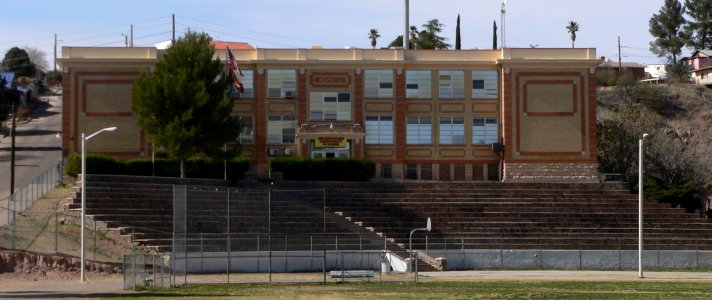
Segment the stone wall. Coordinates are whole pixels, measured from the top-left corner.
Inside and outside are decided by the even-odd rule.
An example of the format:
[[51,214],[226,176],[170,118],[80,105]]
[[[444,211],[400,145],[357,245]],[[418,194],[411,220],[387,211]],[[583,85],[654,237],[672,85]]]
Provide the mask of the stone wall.
[[596,164],[574,163],[505,163],[503,173],[503,181],[510,181],[553,182],[599,182],[599,176]]

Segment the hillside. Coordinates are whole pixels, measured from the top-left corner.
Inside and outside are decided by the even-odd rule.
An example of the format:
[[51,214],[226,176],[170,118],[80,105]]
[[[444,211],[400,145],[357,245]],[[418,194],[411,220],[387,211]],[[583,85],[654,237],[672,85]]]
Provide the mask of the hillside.
[[[712,180],[712,89],[691,84],[652,85],[621,80],[625,82],[614,87],[602,87],[598,89],[597,108],[599,129],[599,163],[603,172],[622,173],[633,188],[637,189],[637,172],[638,140],[645,132],[651,135],[646,141],[646,193],[663,191],[666,197],[673,197],[678,199],[669,201],[674,205],[682,205],[690,211],[710,206],[694,207],[705,205],[702,200],[708,192],[704,191],[706,183],[708,191]],[[655,186],[648,186],[652,181]]]

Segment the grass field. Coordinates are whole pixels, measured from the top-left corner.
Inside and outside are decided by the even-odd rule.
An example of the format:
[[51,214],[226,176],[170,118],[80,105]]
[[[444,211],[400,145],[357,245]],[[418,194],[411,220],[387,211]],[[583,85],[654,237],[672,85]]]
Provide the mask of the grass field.
[[432,282],[415,284],[411,282],[364,283],[360,282],[322,284],[241,284],[191,285],[175,289],[156,291],[145,291],[123,299],[221,299],[241,298],[246,299],[689,299],[712,299],[712,285],[708,283],[674,282],[589,282],[572,281],[568,282],[486,281],[461,282]]

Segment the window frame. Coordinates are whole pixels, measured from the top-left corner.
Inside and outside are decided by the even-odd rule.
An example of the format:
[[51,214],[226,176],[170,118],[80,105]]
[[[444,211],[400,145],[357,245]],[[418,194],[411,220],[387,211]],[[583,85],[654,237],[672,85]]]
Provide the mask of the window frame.
[[[296,98],[297,86],[297,73],[295,69],[267,69],[267,99],[287,99]],[[278,88],[272,86],[278,79],[272,77],[279,75],[279,96],[275,96],[272,92]],[[293,82],[293,86],[285,88],[285,80],[287,84]],[[292,92],[294,96],[292,97],[287,97],[287,92]],[[288,80],[292,78],[284,78],[287,77],[292,77],[293,75],[294,81],[290,81]]]
[[[432,116],[406,116],[406,145],[431,145],[433,144],[432,140],[433,134],[432,130],[434,125],[432,124],[433,118]],[[427,130],[428,135],[426,140],[423,134],[427,131],[423,129],[423,127],[428,124],[429,130]],[[429,119],[430,123],[422,123],[422,120],[425,118]],[[411,123],[412,119],[417,119],[416,123]],[[415,128],[412,130],[410,125],[415,125]],[[411,135],[412,132],[415,136]]]
[[[473,116],[472,119],[472,145],[490,145],[499,142],[499,122],[498,117],[492,116]],[[481,119],[483,125],[475,125],[478,123],[478,119]],[[494,123],[490,123],[491,120],[494,120]],[[495,125],[493,127],[487,125]],[[483,128],[476,128],[481,127]]]
[[[471,75],[471,90],[473,99],[499,99],[499,76],[497,70],[472,70]],[[475,80],[482,82],[482,88],[475,88]]]
[[[465,99],[465,70],[439,70],[438,73],[438,99],[454,100],[461,100]],[[449,95],[443,95],[444,86],[449,86]],[[444,84],[443,77],[448,75],[447,84]],[[456,89],[459,89],[459,93],[456,93]],[[455,77],[461,77],[459,78],[453,78]]]
[[[439,145],[465,145],[465,143],[464,116],[439,116]],[[461,133],[462,140],[456,139],[456,138],[461,136],[454,133]],[[443,120],[449,120],[449,123],[444,123]],[[444,139],[449,136],[449,140]]]
[[[365,130],[366,136],[364,142],[367,145],[391,145],[395,144],[394,131],[395,126],[394,121],[394,117],[390,115],[373,115],[365,117]],[[390,122],[390,132],[381,132],[385,129],[388,128],[388,124],[383,124],[383,122]],[[377,122],[377,124],[368,124],[372,122]],[[377,132],[373,132],[374,128]],[[378,120],[374,120],[375,117]]]
[[[405,99],[432,99],[432,70],[405,70]],[[413,85],[416,88],[412,88]]]
[[[292,145],[296,143],[296,129],[297,121],[295,116],[287,115],[269,115],[267,118],[267,130],[266,145]],[[271,126],[277,125],[273,122],[279,122],[280,142],[274,142],[274,134],[269,131],[276,129]],[[285,124],[289,125],[290,122],[293,126],[285,126]],[[279,118],[279,120],[275,120],[275,118]],[[291,142],[289,142],[289,138],[291,138]],[[291,133],[289,132],[291,129]]]
[[[394,98],[395,95],[394,90],[395,81],[394,77],[394,73],[392,69],[368,69],[363,71],[364,75],[364,98],[371,99],[385,99]],[[377,87],[372,84],[377,82]],[[382,87],[385,85],[390,87]]]

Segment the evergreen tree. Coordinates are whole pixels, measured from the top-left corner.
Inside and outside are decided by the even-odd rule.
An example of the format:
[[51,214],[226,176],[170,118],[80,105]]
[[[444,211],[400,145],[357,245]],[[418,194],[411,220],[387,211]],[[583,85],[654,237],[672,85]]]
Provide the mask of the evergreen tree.
[[187,32],[185,36],[177,40],[165,53],[162,59],[156,64],[154,72],[150,74],[143,74],[135,81],[132,94],[133,108],[137,115],[139,127],[146,132],[150,140],[166,149],[168,155],[180,160],[181,177],[185,177],[185,160],[192,155],[200,153],[213,156],[225,155],[222,149],[226,142],[238,136],[241,130],[239,120],[231,115],[234,103],[225,94],[232,79],[224,72],[223,63],[214,58],[214,50],[211,46],[209,36],[204,33]]
[[450,48],[451,44],[446,43],[447,39],[438,35],[441,33],[445,24],[440,23],[438,19],[433,19],[422,25],[424,29],[418,33],[418,36],[414,42],[418,49],[437,49],[441,50]]
[[493,21],[493,38],[492,49],[494,50],[498,49],[498,48],[497,39],[498,41],[497,32],[498,27],[497,29],[496,21]]
[[3,70],[13,72],[15,73],[15,78],[22,77],[20,76],[34,77],[36,71],[36,67],[31,61],[28,53],[24,50],[17,47],[13,47],[6,53],[2,63]]
[[460,23],[460,16],[458,13],[456,29],[455,45],[455,49],[457,50],[461,50],[461,42]]
[[696,50],[707,49],[712,49],[712,0],[685,0],[684,4],[687,14],[690,18],[686,22],[684,29],[687,46]]
[[677,57],[681,52],[682,47],[685,45],[685,41],[688,39],[682,27],[685,22],[684,16],[685,9],[678,0],[665,0],[663,7],[659,10],[658,14],[654,14],[649,21],[649,32],[656,39],[650,43],[650,50],[660,57],[666,57],[671,60],[673,64],[677,64]]

